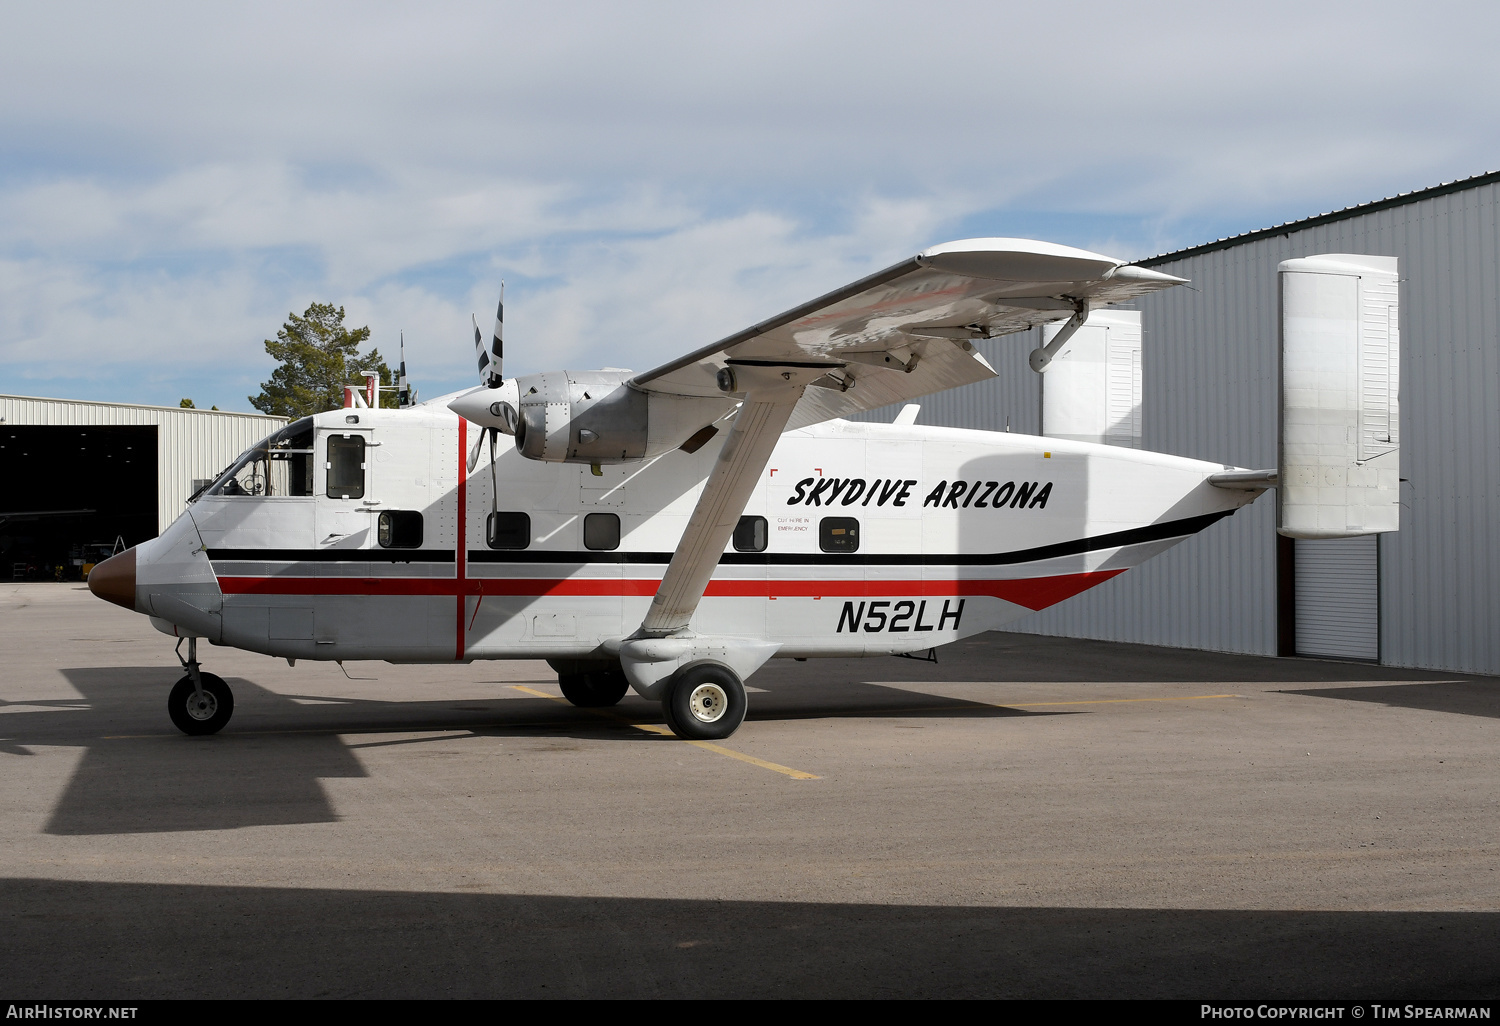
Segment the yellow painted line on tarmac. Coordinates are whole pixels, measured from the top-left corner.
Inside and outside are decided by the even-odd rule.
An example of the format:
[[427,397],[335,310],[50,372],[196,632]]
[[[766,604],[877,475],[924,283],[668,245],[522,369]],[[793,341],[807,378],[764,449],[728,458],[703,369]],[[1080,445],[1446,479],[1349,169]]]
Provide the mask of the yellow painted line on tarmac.
[[1201,700],[1235,698],[1243,697],[1233,694],[1215,694],[1217,695],[1185,696],[1100,700],[1081,700],[1025,703],[994,703],[1000,707],[1015,708],[1104,704],[1118,704],[1152,702],[1192,701]]
[[566,699],[559,696],[550,694],[528,686],[518,685],[510,685],[511,688],[534,696],[568,704]]
[[[819,776],[726,748],[711,742],[678,738],[669,728],[652,724],[634,723],[614,713],[601,709],[590,709],[585,711],[602,715],[642,731],[672,738],[702,749],[797,779],[806,780],[818,780]],[[565,698],[522,685],[510,685],[511,688],[531,695],[567,704]]]

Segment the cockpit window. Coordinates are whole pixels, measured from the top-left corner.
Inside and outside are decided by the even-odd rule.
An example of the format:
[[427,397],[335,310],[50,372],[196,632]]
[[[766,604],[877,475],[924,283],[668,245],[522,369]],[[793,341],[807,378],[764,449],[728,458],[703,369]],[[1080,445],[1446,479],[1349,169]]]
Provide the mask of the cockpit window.
[[210,495],[243,496],[311,496],[313,492],[312,478],[313,418],[304,418],[288,425],[245,452],[201,494]]

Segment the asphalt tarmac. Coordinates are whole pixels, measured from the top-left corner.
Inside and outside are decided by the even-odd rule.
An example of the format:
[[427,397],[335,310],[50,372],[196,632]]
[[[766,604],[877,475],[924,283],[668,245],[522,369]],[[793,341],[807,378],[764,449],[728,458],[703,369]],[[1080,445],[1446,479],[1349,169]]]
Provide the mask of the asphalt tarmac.
[[164,699],[181,670],[147,619],[98,601],[75,585],[15,585],[0,595],[0,997],[39,999],[205,997],[1145,997],[1415,1001],[1500,998],[1500,775],[1496,771],[1500,680],[1332,662],[1266,659],[996,633],[941,650],[937,665],[898,658],[773,663],[752,679],[750,718],[733,738],[711,747],[665,737],[658,708],[632,695],[608,713],[572,709],[542,662],[415,666],[298,664],[204,645],[204,667],[228,679],[237,699],[234,720],[215,738],[185,738],[169,724]]

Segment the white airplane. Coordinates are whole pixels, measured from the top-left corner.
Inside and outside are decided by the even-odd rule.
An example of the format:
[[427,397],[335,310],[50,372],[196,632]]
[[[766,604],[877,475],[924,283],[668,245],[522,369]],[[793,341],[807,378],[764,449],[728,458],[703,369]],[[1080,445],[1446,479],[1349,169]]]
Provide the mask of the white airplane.
[[[850,422],[840,417],[995,376],[972,342],[1065,319],[1062,329],[1029,360],[1045,372],[1094,310],[1181,283],[1181,279],[1079,249],[1018,239],[950,242],[643,374],[614,369],[501,378],[501,314],[489,346],[475,328],[480,386],[404,409],[343,408],[295,421],[243,454],[160,536],[100,563],[88,580],[94,594],[150,616],[153,626],[176,638],[185,673],[168,699],[172,721],[189,735],[218,732],[233,714],[231,689],[198,665],[196,639],[295,660],[377,659],[413,663],[545,658],[575,706],[614,705],[630,688],[661,704],[667,723],[680,737],[715,740],[732,734],[746,716],[745,680],[770,658],[891,655],[926,651],[1004,625],[1110,579],[1230,514],[1276,484],[1276,474],[1110,445],[1017,434],[918,426],[911,406],[892,424]],[[1296,455],[1296,410],[1330,406],[1325,397],[1298,405],[1290,383],[1281,462],[1282,490],[1284,533],[1326,537],[1392,529],[1393,444],[1375,470],[1338,446]],[[1346,487],[1331,497],[1318,460],[1343,468]],[[1314,305],[1337,272],[1305,272]],[[1363,270],[1396,290],[1394,260]],[[1288,367],[1296,357],[1295,302],[1287,320]],[[1342,312],[1297,336],[1324,340]],[[1309,374],[1344,373],[1341,366],[1313,359]],[[1314,408],[1312,434],[1327,428]]]

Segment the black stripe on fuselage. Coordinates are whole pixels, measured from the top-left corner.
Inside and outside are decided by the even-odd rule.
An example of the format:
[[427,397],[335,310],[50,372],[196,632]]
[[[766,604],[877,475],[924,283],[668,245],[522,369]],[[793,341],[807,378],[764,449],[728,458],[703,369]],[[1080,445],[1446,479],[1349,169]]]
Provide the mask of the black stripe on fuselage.
[[[721,557],[720,565],[1005,565],[1031,562],[1195,534],[1235,511],[1226,510],[1190,518],[1010,552],[969,554],[859,553],[846,554],[818,553],[728,552]],[[673,554],[669,552],[628,552],[509,550],[472,550],[467,554],[469,563],[595,563],[668,564]]]
[[212,549],[207,551],[208,558],[213,561],[294,562],[451,563],[455,562],[455,553],[450,550],[402,549],[265,549]]
[[[816,553],[729,552],[720,557],[720,565],[874,565],[987,566],[1026,563],[1195,534],[1235,511],[1225,510],[1209,514],[1011,552],[966,554],[861,553],[844,554]],[[435,550],[366,550],[220,549],[207,552],[211,561],[298,562],[393,562],[452,563],[455,553]],[[665,565],[671,561],[672,552],[648,552],[569,550],[485,550],[470,550],[469,563],[542,564],[626,564]]]

